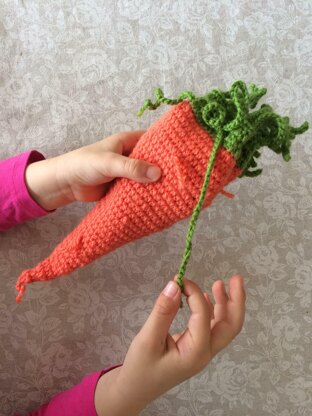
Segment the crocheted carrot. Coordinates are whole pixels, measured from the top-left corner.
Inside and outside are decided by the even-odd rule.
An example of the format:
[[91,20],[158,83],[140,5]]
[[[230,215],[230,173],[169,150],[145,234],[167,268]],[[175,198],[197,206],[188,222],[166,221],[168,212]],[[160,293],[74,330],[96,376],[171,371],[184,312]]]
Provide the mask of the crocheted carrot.
[[277,115],[268,104],[255,111],[249,111],[257,105],[259,99],[266,93],[266,89],[251,85],[249,91],[243,81],[236,81],[227,93],[216,88],[203,97],[197,97],[191,92],[184,92],[176,99],[165,98],[161,89],[156,90],[156,103],[147,99],[139,113],[140,116],[146,109],[155,109],[162,103],[174,106],[149,128],[136,145],[130,157],[145,160],[157,165],[162,169],[162,177],[157,183],[147,184],[138,183],[125,178],[117,179],[107,193],[72,232],[56,247],[50,256],[31,269],[24,271],[18,279],[16,286],[18,292],[17,301],[20,301],[25,289],[25,285],[32,282],[49,280],[69,273],[85,265],[127,243],[164,229],[192,214],[186,240],[186,246],[178,276],[178,283],[182,287],[186,266],[191,253],[191,242],[198,216],[202,208],[210,205],[217,194],[222,193],[230,197],[222,188],[239,176],[258,176],[262,170],[257,168],[256,158],[260,156],[259,149],[265,146],[282,155],[285,161],[290,160],[290,147],[295,136],[307,130],[309,124],[305,123],[297,128],[290,126],[288,118]]

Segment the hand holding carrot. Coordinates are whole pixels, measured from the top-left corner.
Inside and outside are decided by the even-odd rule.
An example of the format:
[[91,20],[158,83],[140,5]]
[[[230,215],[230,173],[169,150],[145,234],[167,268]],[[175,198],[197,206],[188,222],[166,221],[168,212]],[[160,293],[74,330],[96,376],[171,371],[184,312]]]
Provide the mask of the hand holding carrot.
[[138,415],[141,410],[150,402],[170,389],[203,370],[215,355],[229,344],[241,330],[244,321],[245,299],[243,280],[240,276],[233,276],[230,281],[228,295],[222,281],[216,281],[212,288],[215,301],[214,307],[207,293],[202,292],[196,284],[190,280],[184,279],[184,291],[191,314],[187,327],[181,334],[169,335],[169,329],[180,306],[181,294],[179,286],[173,280],[169,283],[157,300],[153,310],[142,329],[134,339],[129,349],[122,367],[117,368],[102,376],[97,385],[95,395],[95,403],[97,414],[101,416],[122,416],[126,414],[130,416]]
[[25,177],[28,189],[32,197],[46,210],[52,210],[75,201],[83,201],[87,202],[99,200],[105,193],[109,182],[118,177],[125,177],[142,183],[153,182],[159,179],[161,172],[159,168],[141,160],[132,159],[127,157],[131,152],[144,131],[134,131],[117,133],[96,143],[80,148],[63,155],[31,164],[27,167]]

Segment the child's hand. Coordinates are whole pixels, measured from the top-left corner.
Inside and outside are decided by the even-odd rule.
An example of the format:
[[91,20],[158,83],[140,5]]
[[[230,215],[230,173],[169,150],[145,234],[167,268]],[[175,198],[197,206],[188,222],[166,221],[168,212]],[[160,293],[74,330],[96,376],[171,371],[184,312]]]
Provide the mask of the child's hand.
[[223,281],[216,281],[212,288],[215,301],[214,307],[207,293],[203,293],[195,283],[189,280],[184,279],[184,290],[191,313],[187,328],[180,334],[170,335],[169,330],[172,322],[179,308],[181,296],[179,287],[175,282],[171,281],[159,297],[151,314],[143,327],[131,344],[122,367],[113,370],[102,377],[99,381],[96,389],[95,398],[96,409],[99,416],[108,416],[137,415],[147,404],[170,389],[204,369],[213,357],[230,343],[240,331],[243,325],[245,309],[245,294],[243,284],[243,279],[239,276],[233,276],[230,281],[228,296],[225,291]]
[[28,189],[32,197],[46,210],[52,210],[75,201],[84,201],[88,202],[98,200],[106,193],[107,183],[118,177],[126,177],[143,183],[157,181],[161,174],[160,169],[144,161],[127,158],[144,131],[135,131],[133,132],[124,132],[115,134],[94,144],[83,147],[60,156],[31,164],[27,167],[25,177]]

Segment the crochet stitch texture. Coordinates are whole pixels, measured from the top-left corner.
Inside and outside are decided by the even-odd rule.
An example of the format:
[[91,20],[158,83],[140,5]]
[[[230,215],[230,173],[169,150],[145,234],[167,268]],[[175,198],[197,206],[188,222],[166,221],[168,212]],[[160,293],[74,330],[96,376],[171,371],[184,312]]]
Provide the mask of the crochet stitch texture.
[[240,81],[234,83],[229,92],[214,90],[203,97],[196,98],[191,92],[185,92],[176,100],[171,100],[164,97],[160,89],[156,90],[156,103],[146,100],[140,114],[146,109],[155,109],[163,102],[174,106],[149,128],[136,145],[130,157],[145,160],[159,166],[162,171],[162,177],[158,182],[150,184],[141,184],[125,178],[117,179],[108,192],[72,232],[57,246],[49,257],[41,262],[37,266],[22,273],[16,285],[18,292],[17,301],[21,300],[26,284],[36,281],[50,280],[69,273],[85,265],[127,243],[164,229],[193,214],[190,223],[185,250],[179,272],[179,283],[181,287],[186,266],[191,253],[191,242],[200,210],[210,205],[217,194],[224,193],[223,188],[237,177],[244,175],[253,176],[259,174],[259,170],[254,171],[250,169],[256,166],[255,158],[259,157],[258,149],[262,146],[266,145],[276,152],[282,154],[288,161],[291,142],[295,136],[308,128],[307,122],[299,128],[290,127],[288,118],[277,116],[269,106],[263,106],[255,112],[250,112],[265,91],[252,85],[248,91],[244,83]]

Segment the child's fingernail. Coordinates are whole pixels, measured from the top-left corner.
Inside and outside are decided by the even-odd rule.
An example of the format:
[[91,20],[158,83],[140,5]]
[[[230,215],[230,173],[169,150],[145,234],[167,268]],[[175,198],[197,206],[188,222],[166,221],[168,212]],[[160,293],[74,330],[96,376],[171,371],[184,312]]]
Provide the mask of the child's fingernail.
[[179,286],[175,283],[176,282],[170,281],[167,285],[163,291],[163,294],[171,298],[174,298],[177,293],[179,289]]
[[161,175],[161,171],[159,167],[155,166],[149,166],[146,172],[146,177],[151,180],[154,181],[158,180],[159,179]]

